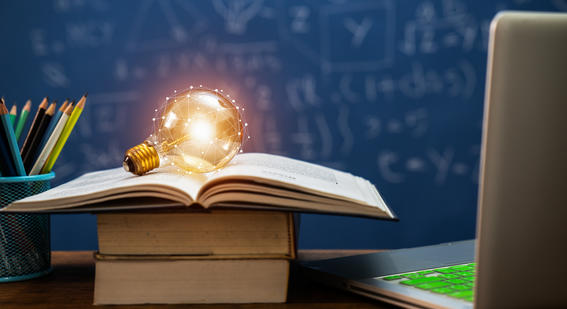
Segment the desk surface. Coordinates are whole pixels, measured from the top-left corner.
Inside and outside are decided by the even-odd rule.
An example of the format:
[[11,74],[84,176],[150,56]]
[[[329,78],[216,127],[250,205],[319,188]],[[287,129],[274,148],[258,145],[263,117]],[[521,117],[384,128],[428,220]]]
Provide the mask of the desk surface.
[[[79,308],[84,307],[105,308],[101,306],[92,306],[94,283],[94,262],[92,252],[86,251],[78,252],[53,252],[52,257],[53,273],[45,277],[27,281],[0,284],[0,308],[9,308],[13,307],[24,308]],[[312,282],[297,272],[292,272],[287,304],[254,304],[232,305],[177,305],[176,307],[185,306],[193,308],[245,308],[249,309],[262,308],[392,308],[390,305],[317,284]],[[310,260],[374,252],[376,250],[300,250],[299,258],[303,260]],[[120,308],[140,308],[173,307],[172,306],[143,305],[145,306],[116,306]]]

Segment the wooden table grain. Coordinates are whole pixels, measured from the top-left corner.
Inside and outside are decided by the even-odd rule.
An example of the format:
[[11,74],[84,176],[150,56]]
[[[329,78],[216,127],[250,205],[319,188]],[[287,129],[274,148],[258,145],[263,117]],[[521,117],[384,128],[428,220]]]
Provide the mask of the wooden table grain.
[[[52,263],[54,270],[51,274],[41,278],[25,281],[9,283],[0,283],[0,308],[83,308],[87,307],[96,308],[116,307],[121,308],[152,308],[183,307],[204,309],[205,308],[244,308],[248,309],[265,308],[388,308],[393,308],[390,305],[312,282],[297,271],[292,271],[288,296],[288,302],[284,304],[260,304],[176,305],[147,305],[125,306],[92,306],[94,283],[94,265],[93,252],[87,251],[79,251],[71,252],[57,251],[52,253]],[[345,256],[364,253],[375,252],[375,250],[300,250],[298,254],[300,259],[309,260]]]

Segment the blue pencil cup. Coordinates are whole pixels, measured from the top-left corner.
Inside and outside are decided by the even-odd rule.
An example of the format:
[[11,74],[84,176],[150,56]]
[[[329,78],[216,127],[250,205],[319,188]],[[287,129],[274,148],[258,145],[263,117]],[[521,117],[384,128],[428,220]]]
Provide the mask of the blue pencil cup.
[[[20,214],[0,213],[0,282],[8,282],[32,279],[46,274],[51,271],[50,238],[50,219],[48,214]],[[0,177],[0,209],[15,201],[50,189],[50,182],[56,175],[52,172],[47,174],[29,176],[7,177]]]

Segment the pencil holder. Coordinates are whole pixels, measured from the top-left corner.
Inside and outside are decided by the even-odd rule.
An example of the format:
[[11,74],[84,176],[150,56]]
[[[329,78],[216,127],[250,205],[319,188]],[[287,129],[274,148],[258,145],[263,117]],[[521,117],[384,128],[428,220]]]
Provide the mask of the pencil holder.
[[[51,271],[50,238],[50,219],[48,214],[24,214],[0,213],[0,282],[7,282],[25,280],[45,275]],[[0,209],[15,201],[50,189],[50,182],[56,175],[52,172],[47,174],[31,176],[7,177],[0,177]]]

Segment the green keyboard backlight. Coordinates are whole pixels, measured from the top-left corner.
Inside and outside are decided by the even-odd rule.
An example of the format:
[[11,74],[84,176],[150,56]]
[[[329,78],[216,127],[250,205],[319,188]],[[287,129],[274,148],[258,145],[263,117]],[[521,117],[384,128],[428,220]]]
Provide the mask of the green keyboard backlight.
[[457,265],[402,274],[383,277],[381,279],[394,283],[397,283],[436,293],[470,302],[474,301],[474,279],[476,263],[469,263],[467,264]]

